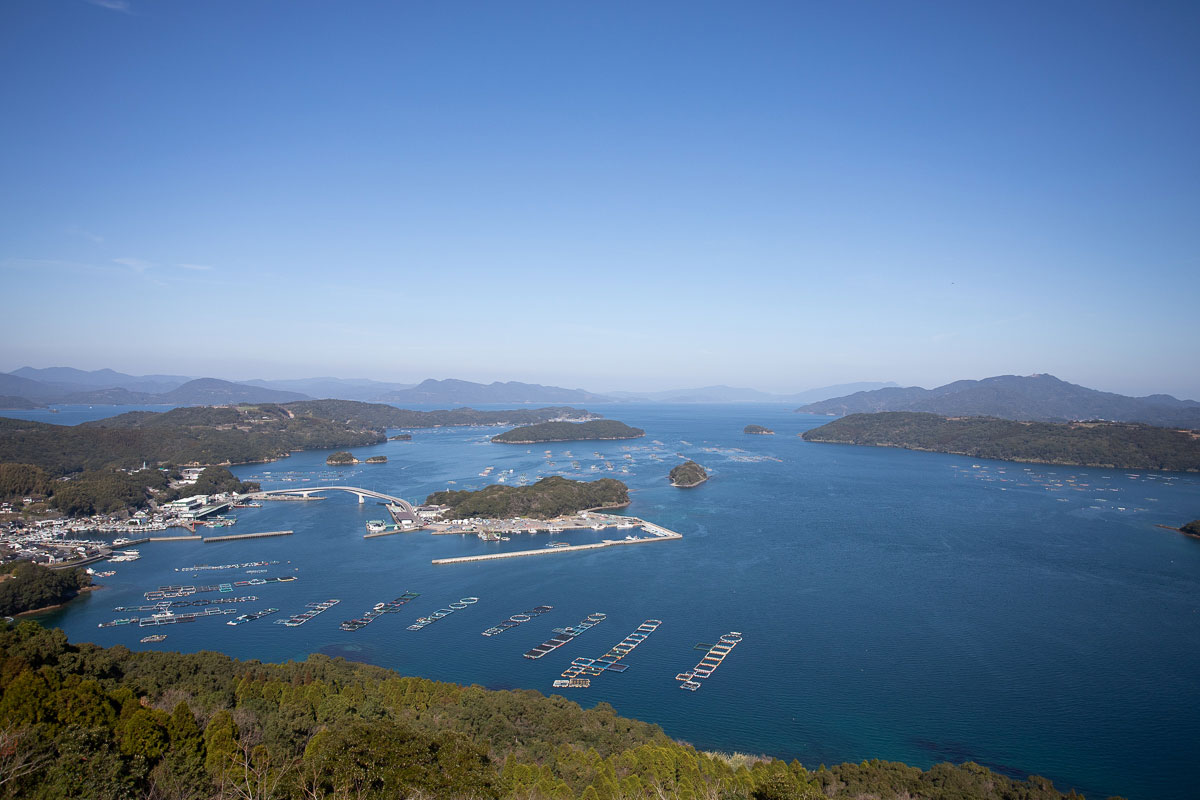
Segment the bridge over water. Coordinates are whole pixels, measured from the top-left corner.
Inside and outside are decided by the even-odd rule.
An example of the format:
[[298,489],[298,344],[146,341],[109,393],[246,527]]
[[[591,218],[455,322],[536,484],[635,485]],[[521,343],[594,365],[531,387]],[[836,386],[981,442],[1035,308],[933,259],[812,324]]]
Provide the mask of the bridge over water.
[[360,504],[365,503],[365,498],[369,497],[385,501],[400,507],[405,511],[415,514],[415,509],[408,501],[391,495],[364,488],[348,486],[307,486],[296,488],[265,490],[246,494],[241,496],[242,499],[250,499],[281,495],[296,495],[307,497],[317,493],[332,491],[342,491],[356,495]]

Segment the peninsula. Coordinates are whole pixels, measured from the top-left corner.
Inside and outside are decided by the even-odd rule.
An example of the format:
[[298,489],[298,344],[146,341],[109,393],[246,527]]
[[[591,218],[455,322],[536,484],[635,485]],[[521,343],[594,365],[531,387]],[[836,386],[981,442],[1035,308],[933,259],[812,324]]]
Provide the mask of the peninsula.
[[775,431],[760,425],[752,424],[746,426],[743,431],[744,434],[761,435],[774,435]]
[[527,486],[511,486],[496,484],[477,491],[449,490],[433,493],[427,497],[426,504],[447,507],[442,516],[447,519],[485,518],[496,519],[523,517],[550,519],[591,509],[624,507],[629,504],[628,487],[619,480],[605,478],[590,482],[576,481],[552,475]]
[[1053,423],[1012,421],[983,417],[943,417],[935,414],[912,412],[883,412],[872,414],[852,414],[801,434],[805,441],[901,448],[1021,462],[1144,470],[1200,471],[1200,438],[1195,431],[1169,429],[1134,423],[1092,422]]
[[614,440],[638,438],[645,435],[645,431],[614,420],[595,420],[581,423],[555,421],[520,427],[492,437],[491,441],[496,443],[525,444],[590,440]]
[[671,485],[680,488],[693,488],[710,479],[705,469],[695,461],[690,460],[673,468],[669,474]]

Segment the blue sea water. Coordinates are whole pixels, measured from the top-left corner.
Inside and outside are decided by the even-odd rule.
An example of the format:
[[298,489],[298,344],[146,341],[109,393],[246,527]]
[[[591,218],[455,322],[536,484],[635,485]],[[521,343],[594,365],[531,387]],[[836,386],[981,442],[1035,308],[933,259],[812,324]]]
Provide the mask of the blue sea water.
[[[388,464],[327,468],[324,451],[298,453],[278,462],[234,469],[275,489],[339,482],[422,500],[429,492],[556,473],[580,478],[617,477],[633,489],[629,512],[683,533],[682,541],[434,567],[431,558],[544,545],[550,534],[516,537],[508,544],[418,533],[363,540],[365,520],[387,518],[381,506],[338,492],[319,502],[269,503],[239,512],[235,533],[293,528],[293,536],[222,543],[147,543],[102,589],[45,618],[79,641],[190,651],[213,648],[237,657],[277,661],[323,652],[440,680],[546,691],[573,657],[600,655],[649,617],[665,623],[626,660],[628,671],[594,678],[590,690],[560,690],[586,706],[609,701],[620,713],[660,724],[668,734],[704,749],[765,753],[815,765],[878,758],[918,764],[972,760],[1012,775],[1039,774],[1098,798],[1117,793],[1138,800],[1194,797],[1194,758],[1200,740],[1200,541],[1160,528],[1200,517],[1200,477],[1021,464],[898,450],[806,443],[796,435],[827,420],[773,406],[619,405],[596,409],[648,431],[644,440],[519,446],[490,444],[495,428],[413,430],[413,440],[357,449],[356,456],[387,455]],[[214,583],[216,576],[251,577],[237,573],[179,573],[177,566],[279,559],[267,574],[295,574],[299,580],[255,588],[260,601],[238,607],[239,612],[274,606],[289,614],[314,601],[337,597],[341,605],[299,628],[274,625],[271,617],[233,628],[220,619],[160,628],[169,638],[159,646],[138,644],[147,629],[95,627],[161,583]],[[682,692],[673,678],[702,655],[693,648],[731,630],[743,631],[744,640],[697,693]],[[538,662],[521,657],[529,648],[594,611],[607,612],[607,620]],[[337,624],[407,590],[422,593],[414,602],[352,634]],[[693,490],[672,489],[665,476],[680,454],[706,465],[713,479]],[[413,620],[468,594],[481,600],[418,632],[405,629]],[[555,610],[492,638],[479,632],[540,603]],[[776,436],[743,435],[747,423],[767,424]],[[591,531],[555,535],[571,543],[596,539]]]

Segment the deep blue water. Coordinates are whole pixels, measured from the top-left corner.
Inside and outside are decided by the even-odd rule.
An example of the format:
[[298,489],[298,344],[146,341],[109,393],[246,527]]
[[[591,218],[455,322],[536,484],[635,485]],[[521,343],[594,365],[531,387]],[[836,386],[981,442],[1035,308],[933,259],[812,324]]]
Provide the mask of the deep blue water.
[[[625,479],[634,492],[630,512],[684,533],[683,541],[434,568],[431,558],[545,543],[547,534],[503,544],[420,533],[363,540],[365,520],[386,517],[382,508],[341,493],[314,503],[273,503],[240,512],[236,533],[294,528],[293,536],[215,544],[149,543],[100,590],[47,618],[76,640],[136,647],[147,629],[95,627],[160,583],[216,582],[172,571],[185,565],[280,559],[268,574],[296,573],[298,581],[257,588],[260,600],[238,611],[274,606],[298,612],[306,602],[338,597],[342,605],[294,630],[265,619],[234,628],[213,619],[165,628],[164,650],[218,649],[235,657],[279,661],[322,651],[440,680],[545,690],[573,657],[599,655],[649,617],[665,623],[627,659],[628,671],[594,678],[591,689],[563,691],[585,705],[607,700],[621,713],[661,724],[668,734],[700,747],[796,757],[808,766],[881,757],[921,765],[970,759],[1011,774],[1037,773],[1096,797],[1120,793],[1136,800],[1191,797],[1200,724],[1200,542],[1157,527],[1200,517],[1200,477],[1027,465],[896,450],[806,443],[795,434],[826,421],[774,406],[619,405],[598,410],[648,431],[644,440],[526,446],[489,444],[494,429],[414,430],[414,440],[358,449],[356,455],[386,454],[390,463],[329,469],[322,450],[234,470],[273,489],[334,480],[421,500],[434,489],[479,487],[511,468],[509,480],[553,473]],[[692,648],[733,629],[746,638],[698,693],[681,692],[673,678],[701,655]],[[522,652],[594,610],[608,613],[608,620],[539,662],[521,658]],[[337,624],[407,590],[423,594],[401,611],[352,634]],[[694,490],[673,489],[665,477],[680,452],[708,467],[713,479]],[[411,621],[467,594],[482,600],[416,633],[405,629]],[[540,604],[554,605],[551,613],[492,638],[478,634],[508,616]],[[747,423],[765,423],[777,436],[743,436]],[[550,448],[557,466],[547,467],[541,451]],[[557,536],[584,542],[592,533]]]

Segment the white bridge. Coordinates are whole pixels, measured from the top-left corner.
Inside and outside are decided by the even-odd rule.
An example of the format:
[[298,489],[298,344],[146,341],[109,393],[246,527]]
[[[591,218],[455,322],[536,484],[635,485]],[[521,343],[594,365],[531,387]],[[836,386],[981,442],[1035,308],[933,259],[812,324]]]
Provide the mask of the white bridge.
[[357,495],[359,504],[365,503],[365,498],[369,497],[385,501],[400,507],[405,511],[415,514],[415,509],[410,503],[401,498],[368,489],[348,486],[320,486],[318,487],[310,487],[268,490],[249,493],[241,496],[244,499],[260,498],[275,495],[296,495],[308,497],[316,493],[331,491],[342,491]]

